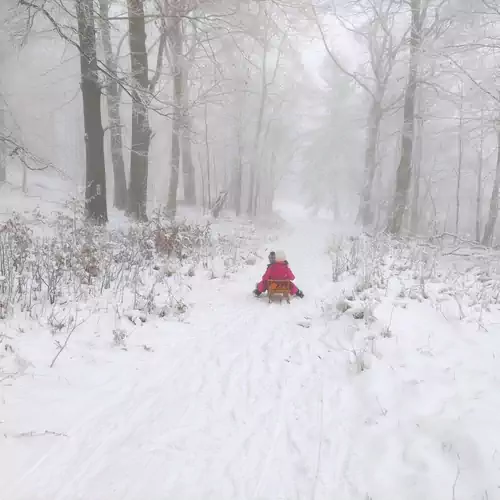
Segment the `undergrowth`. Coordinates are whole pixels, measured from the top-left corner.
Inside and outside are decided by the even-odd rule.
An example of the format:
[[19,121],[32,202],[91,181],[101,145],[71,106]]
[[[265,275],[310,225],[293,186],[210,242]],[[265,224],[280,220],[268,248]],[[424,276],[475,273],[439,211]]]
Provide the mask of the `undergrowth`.
[[[366,349],[367,339],[373,339],[374,329],[380,338],[391,338],[393,334],[391,327],[393,311],[400,308],[405,309],[413,301],[426,302],[446,318],[476,323],[478,330],[487,331],[485,316],[500,304],[500,259],[494,257],[491,250],[485,255],[476,249],[467,248],[462,254],[456,255],[458,248],[449,253],[447,246],[442,242],[438,245],[428,241],[412,240],[394,240],[383,234],[375,237],[366,236],[343,238],[336,238],[328,249],[332,265],[332,281],[343,284],[341,295],[325,300],[323,304],[323,314],[328,319],[338,320],[342,317],[350,318],[350,328],[353,324],[356,334],[349,333],[350,345],[341,347],[350,353],[357,372],[364,371],[368,365],[364,357],[371,349]],[[389,321],[384,324],[377,317],[376,309],[383,303],[388,304],[391,312]]]
[[[134,223],[120,230],[111,230],[85,222],[82,206],[74,205],[71,217],[61,212],[49,219],[37,214],[37,234],[16,214],[0,227],[0,320],[12,315],[17,309],[37,320],[41,315],[52,319],[57,309],[70,303],[95,301],[100,298],[111,298],[113,305],[165,316],[172,312],[184,313],[187,307],[181,290],[186,288],[186,280],[202,269],[211,277],[233,272],[243,263],[240,251],[242,236],[230,237],[214,233],[210,223],[200,225],[173,221],[159,213],[147,223]],[[214,269],[216,260],[222,262],[222,271]]]

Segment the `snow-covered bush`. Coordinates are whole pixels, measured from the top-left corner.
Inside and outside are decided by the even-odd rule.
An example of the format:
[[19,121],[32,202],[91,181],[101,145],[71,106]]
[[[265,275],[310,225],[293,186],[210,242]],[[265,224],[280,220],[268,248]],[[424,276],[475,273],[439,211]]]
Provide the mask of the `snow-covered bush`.
[[194,254],[201,252],[209,246],[211,235],[211,227],[208,222],[204,225],[199,225],[189,224],[187,221],[177,222],[167,217],[162,217],[160,213],[156,213],[151,225],[147,226],[153,231],[151,235],[154,239],[154,246],[157,253],[168,257],[175,257],[180,260],[186,259]]
[[19,216],[15,216],[0,227],[0,319],[5,318],[9,312],[12,305],[20,299],[26,292],[30,265],[33,261],[31,253],[33,242],[31,231],[20,220]]
[[239,263],[237,238],[212,233],[211,224],[190,224],[186,221],[176,222],[157,213],[149,223],[135,223],[119,230],[112,230],[86,223],[81,206],[75,205],[69,214],[58,213],[53,219],[45,219],[38,215],[36,233],[16,215],[0,227],[0,319],[8,316],[16,306],[37,318],[47,303],[51,307],[82,301],[95,300],[107,296],[115,304],[150,314],[155,312],[165,317],[170,309],[177,314],[182,314],[188,309],[181,291],[184,281],[195,275],[197,265],[209,269],[216,257],[223,263],[228,271]]
[[376,350],[376,340],[379,337],[389,340],[393,335],[391,330],[392,312],[389,320],[377,318],[377,310],[383,305],[385,311],[392,310],[397,306],[405,307],[405,302],[430,300],[439,273],[442,277],[445,272],[440,272],[438,262],[441,250],[428,244],[415,241],[392,240],[387,236],[383,234],[374,237],[364,236],[337,239],[329,249],[333,272],[333,282],[342,282],[342,290],[340,294],[325,301],[323,305],[323,313],[326,319],[341,320],[356,333],[340,345],[348,354],[349,366],[354,366],[357,374],[369,368],[371,358],[380,356]]
[[[425,240],[409,239],[394,240],[383,234],[375,237],[342,238],[336,239],[329,249],[333,272],[333,280],[342,282],[343,290],[341,295],[327,300],[323,306],[324,313],[331,318],[350,317],[357,321],[363,320],[368,324],[377,322],[376,311],[380,304],[387,302],[389,307],[405,307],[410,301],[427,302],[442,313],[445,318],[477,322],[478,328],[484,330],[485,316],[494,312],[494,306],[500,305],[500,252],[461,242],[458,247],[455,241],[447,245],[440,240],[438,245]],[[391,337],[390,325],[380,325],[381,336]]]

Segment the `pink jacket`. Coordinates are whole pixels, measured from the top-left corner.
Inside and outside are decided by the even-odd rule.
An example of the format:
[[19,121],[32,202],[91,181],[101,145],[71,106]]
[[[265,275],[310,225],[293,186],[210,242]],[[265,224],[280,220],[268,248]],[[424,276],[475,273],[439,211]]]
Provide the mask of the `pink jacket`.
[[295,279],[295,277],[288,265],[282,262],[277,262],[270,265],[267,269],[265,273],[262,278],[263,283],[269,280],[289,280],[291,281]]

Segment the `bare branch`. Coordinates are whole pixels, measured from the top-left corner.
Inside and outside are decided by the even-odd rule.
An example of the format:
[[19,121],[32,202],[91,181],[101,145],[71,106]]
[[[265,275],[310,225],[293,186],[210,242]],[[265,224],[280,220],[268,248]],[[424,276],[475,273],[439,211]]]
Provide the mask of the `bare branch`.
[[368,85],[366,85],[361,78],[353,72],[351,72],[345,68],[345,67],[331,49],[328,43],[322,26],[317,14],[315,6],[312,7],[315,16],[316,24],[319,30],[324,47],[327,53],[332,61],[339,70],[351,78],[375,100],[375,95]]

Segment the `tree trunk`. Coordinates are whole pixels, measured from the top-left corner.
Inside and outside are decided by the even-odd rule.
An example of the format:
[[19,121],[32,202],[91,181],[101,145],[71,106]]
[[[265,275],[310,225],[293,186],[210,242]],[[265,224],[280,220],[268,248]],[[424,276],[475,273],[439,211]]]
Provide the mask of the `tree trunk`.
[[147,220],[147,194],[148,172],[148,157],[151,134],[149,126],[148,107],[145,93],[148,89],[149,82],[148,71],[148,63],[143,0],[127,0],[129,21],[129,36],[132,79],[134,83],[132,109],[132,133],[130,163],[130,178],[128,198],[128,213],[139,220]]
[[258,175],[256,179],[254,194],[253,211],[251,215],[256,216],[258,212],[260,207],[261,193],[261,173],[260,171],[261,167],[259,163],[259,170]]
[[234,184],[234,208],[236,216],[240,216],[242,211],[241,203],[242,199],[242,193],[243,171],[243,167],[241,158],[238,158],[237,168],[236,170]]
[[413,177],[411,214],[410,225],[412,234],[418,234],[420,219],[420,207],[419,203],[420,197],[421,167],[422,158],[423,126],[423,120],[420,115],[416,120],[415,143],[415,153],[413,156]]
[[196,205],[196,184],[195,171],[192,157],[191,142],[191,121],[188,116],[185,120],[185,127],[183,127],[182,136],[182,157],[183,175],[184,201],[189,205]]
[[104,48],[106,64],[110,75],[107,79],[106,86],[107,90],[106,95],[111,147],[111,155],[113,168],[114,188],[114,206],[120,210],[126,210],[127,206],[127,189],[123,151],[122,128],[120,113],[120,94],[118,82],[116,81],[117,75],[117,64],[116,57],[113,52],[109,22],[106,20],[109,13],[109,4],[108,0],[100,0],[100,23],[102,43]]
[[[271,214],[273,210],[273,207],[275,192],[279,185],[279,180],[276,179],[277,161],[277,154],[273,151],[270,156],[268,171],[268,178],[265,184],[266,188],[267,186],[266,192],[264,210],[264,214]],[[334,203],[338,196],[333,196]]]
[[[214,191],[214,195],[215,199],[219,190],[219,177],[217,165],[218,165],[218,160],[214,155],[212,159],[211,164],[213,168],[213,174],[212,178],[213,178]],[[213,205],[211,205],[212,209]],[[215,200],[214,203],[215,205]]]
[[28,191],[27,184],[28,186],[28,180],[27,178],[28,174],[27,170],[28,170],[26,165],[23,165],[22,187],[22,191],[26,194]]
[[7,135],[6,131],[5,114],[5,102],[3,97],[0,93],[0,157],[0,183],[6,181],[7,179],[6,162],[7,164],[7,147],[5,141],[2,139]]
[[481,225],[482,219],[481,215],[482,197],[482,183],[483,161],[483,154],[482,149],[479,155],[479,162],[477,175],[476,206],[476,219],[475,224],[476,240],[479,244],[481,237]]
[[203,213],[205,213],[206,209],[206,199],[205,195],[206,191],[205,184],[205,177],[202,165],[202,159],[201,154],[199,154],[198,159],[198,160],[200,175],[201,184],[202,202]]
[[[260,146],[263,122],[264,114],[267,101],[268,91],[267,75],[268,45],[268,37],[267,39],[268,30],[267,23],[264,28],[265,32],[265,38],[263,50],[261,70],[261,77],[262,85],[257,122],[252,153],[253,156],[251,164],[250,177],[248,205],[247,210],[248,215],[256,215],[257,211],[256,206],[257,203],[256,194],[258,174],[260,153]],[[279,58],[276,63],[278,65]]]
[[108,221],[107,210],[105,163],[104,155],[103,132],[101,117],[101,91],[98,79],[98,71],[96,49],[96,36],[93,5],[93,0],[79,0],[77,4],[78,32],[80,45],[81,85],[83,104],[86,156],[86,175],[85,206],[87,218],[99,223],[104,223]]
[[174,96],[174,113],[172,125],[171,150],[171,168],[168,192],[167,207],[167,212],[170,217],[175,217],[177,210],[177,195],[179,180],[179,172],[181,151],[180,146],[180,136],[182,125],[182,81],[182,77],[180,65],[180,60],[182,56],[182,35],[181,26],[182,18],[176,15],[171,24],[170,33],[172,52],[172,63],[174,74],[173,82],[174,86],[173,92]]
[[389,222],[388,231],[394,235],[398,235],[401,233],[404,214],[406,209],[408,195],[411,179],[413,148],[413,144],[415,121],[415,96],[416,92],[419,52],[421,41],[421,0],[411,0],[411,35],[410,52],[409,73],[407,85],[405,92],[404,109],[404,119],[402,141],[401,155],[396,177],[396,190],[394,198],[392,211]]
[[253,214],[254,210],[253,204],[254,200],[255,192],[255,187],[256,177],[255,172],[256,164],[252,163],[250,171],[249,186],[248,200],[247,213],[250,217]]
[[206,174],[206,191],[207,195],[206,200],[207,208],[211,210],[212,204],[211,194],[212,192],[211,173],[210,150],[208,134],[208,108],[207,103],[205,103],[204,110],[204,118],[205,152]]
[[500,124],[499,122],[497,133],[497,159],[495,176],[490,203],[488,218],[483,235],[482,244],[486,246],[491,246],[494,232],[498,215],[499,205],[500,173]]
[[244,101],[247,94],[243,94],[237,97],[236,106],[237,104],[238,113],[234,125],[235,135],[233,142],[236,146],[236,157],[233,161],[233,166],[231,180],[231,194],[232,206],[235,211],[236,216],[240,216],[242,211],[243,176],[243,148],[242,139],[243,115]]
[[[238,124],[237,132],[237,136],[236,140],[238,149],[237,150],[236,167],[232,174],[232,187],[231,191],[232,197],[232,204],[235,211],[236,216],[241,215],[242,207],[241,208],[242,196],[243,172],[242,152],[241,133],[241,128]],[[238,122],[240,125],[241,121]]]
[[460,196],[462,175],[463,159],[463,124],[464,120],[463,111],[463,101],[464,97],[463,92],[463,84],[461,87],[461,96],[459,112],[459,120],[458,143],[458,158],[457,173],[456,196],[456,208],[455,229],[455,233],[458,237],[459,232],[460,212]]
[[476,182],[476,219],[475,224],[476,236],[476,240],[479,244],[481,237],[482,215],[482,200],[483,196],[482,183],[483,168],[484,162],[483,154],[484,148],[484,128],[483,124],[484,112],[482,109],[481,114],[481,125],[480,148],[478,162],[478,168]]
[[189,97],[188,86],[189,82],[188,75],[188,71],[181,64],[182,98],[182,132],[181,136],[182,148],[183,189],[184,191],[184,202],[188,205],[196,206],[196,182],[194,166],[192,157],[191,142],[191,129],[192,121],[189,114]]
[[367,140],[365,152],[365,161],[364,182],[357,219],[362,225],[365,229],[373,223],[373,216],[371,200],[372,196],[373,185],[377,164],[377,148],[382,117],[381,102],[374,99],[371,105],[368,119],[367,136]]
[[212,208],[211,207],[212,214],[214,218],[219,218],[220,214],[226,203],[228,195],[228,191],[224,190],[219,193],[219,194]]
[[416,100],[416,108],[417,110],[415,119],[414,142],[415,145],[413,153],[412,164],[413,171],[412,180],[412,196],[410,220],[410,230],[414,235],[418,234],[420,222],[420,195],[421,173],[421,166],[423,154],[423,142],[424,120],[423,115],[424,109],[422,97],[422,90],[420,86],[417,91]]
[[[258,179],[260,141],[262,131],[263,119],[266,101],[267,101],[267,85],[265,82],[264,84],[261,95],[257,125],[255,134],[252,154],[253,156],[253,160],[251,165],[249,187],[249,194],[247,212],[250,216],[257,214],[257,206],[258,189],[257,185]],[[261,70],[265,72],[265,69]]]

